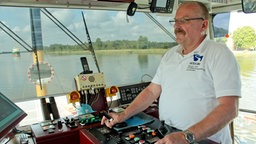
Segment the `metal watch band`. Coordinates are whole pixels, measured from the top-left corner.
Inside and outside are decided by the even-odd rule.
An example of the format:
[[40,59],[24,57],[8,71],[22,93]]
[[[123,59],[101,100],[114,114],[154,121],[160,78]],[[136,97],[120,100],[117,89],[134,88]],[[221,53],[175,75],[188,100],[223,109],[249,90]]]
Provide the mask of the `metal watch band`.
[[193,133],[188,130],[185,130],[184,133],[185,138],[189,144],[195,144],[195,137]]

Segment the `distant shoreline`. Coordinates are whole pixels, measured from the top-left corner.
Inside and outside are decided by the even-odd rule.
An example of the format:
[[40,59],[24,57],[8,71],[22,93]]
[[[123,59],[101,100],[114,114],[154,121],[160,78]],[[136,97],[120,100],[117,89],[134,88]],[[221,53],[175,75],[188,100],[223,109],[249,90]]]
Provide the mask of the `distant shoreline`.
[[[119,49],[121,50],[95,50],[95,53],[100,55],[103,54],[107,55],[116,54],[163,54],[169,49],[121,49],[123,50]],[[85,51],[63,51],[59,52],[61,51],[55,52],[48,52],[45,54],[55,55],[53,54],[60,55],[79,54],[77,55],[82,54],[90,54],[92,53],[88,50]]]
[[[113,55],[120,54],[163,54],[170,49],[160,49],[154,48],[156,49],[127,49],[105,50],[95,50],[95,54],[98,55],[108,55],[115,54]],[[49,52],[45,52],[45,54],[54,55],[71,55],[69,54],[76,55],[86,54],[90,55],[92,53],[88,50],[82,50],[80,51],[67,51]],[[251,51],[245,50],[243,51],[231,51],[233,52],[235,56],[255,55],[256,55],[256,51]],[[1,52],[0,54],[11,54],[11,52]],[[22,51],[21,53],[23,53]],[[27,53],[26,51],[25,53]]]
[[[95,50],[95,54],[100,54],[98,55],[106,54],[104,55],[119,54],[163,54],[170,49],[121,49],[123,50],[119,49],[121,50]],[[49,52],[46,54],[55,55],[63,55],[78,54],[76,55],[83,54],[91,54],[89,50],[85,50],[87,51],[67,51]],[[253,55],[256,55],[256,51],[248,51],[244,50],[246,51],[231,51],[233,52],[235,56]]]

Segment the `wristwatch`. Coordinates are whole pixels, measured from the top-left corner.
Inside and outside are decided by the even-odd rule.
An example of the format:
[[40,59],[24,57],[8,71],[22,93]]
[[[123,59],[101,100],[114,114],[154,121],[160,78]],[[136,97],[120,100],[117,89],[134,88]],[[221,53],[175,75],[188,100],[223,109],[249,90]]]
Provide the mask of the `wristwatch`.
[[185,130],[184,133],[185,138],[188,143],[191,144],[195,144],[195,137],[193,133],[188,130]]

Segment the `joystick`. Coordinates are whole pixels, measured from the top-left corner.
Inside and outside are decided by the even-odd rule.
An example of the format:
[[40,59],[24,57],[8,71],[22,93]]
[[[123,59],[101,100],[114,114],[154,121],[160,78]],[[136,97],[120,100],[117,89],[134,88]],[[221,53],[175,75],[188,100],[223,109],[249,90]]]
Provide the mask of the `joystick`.
[[165,121],[161,121],[161,124],[160,128],[155,130],[157,136],[161,139],[166,135],[168,131],[166,127],[165,126]]
[[114,120],[113,119],[106,111],[103,111],[102,114],[104,116],[110,121]]

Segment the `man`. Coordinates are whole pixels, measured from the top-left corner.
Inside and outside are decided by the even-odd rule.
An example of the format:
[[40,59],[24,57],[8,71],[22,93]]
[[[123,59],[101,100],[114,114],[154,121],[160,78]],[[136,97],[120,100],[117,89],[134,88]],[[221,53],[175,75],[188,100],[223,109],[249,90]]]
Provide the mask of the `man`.
[[169,50],[163,57],[155,75],[150,85],[142,91],[124,112],[118,114],[114,113],[109,113],[113,117],[113,121],[108,121],[104,116],[101,123],[111,127],[117,123],[124,121],[130,117],[144,110],[156,99],[160,96],[159,105],[159,118],[167,124],[182,130],[181,132],[175,132],[167,135],[163,138],[159,140],[156,144],[190,144],[205,139],[209,139],[217,143],[228,144],[232,144],[231,136],[228,124],[238,115],[238,100],[241,95],[241,84],[239,71],[239,67],[233,54],[226,46],[207,39],[206,33],[208,26],[208,11],[203,3],[195,2],[186,2],[180,5],[176,13],[174,28],[177,41],[179,45]]

